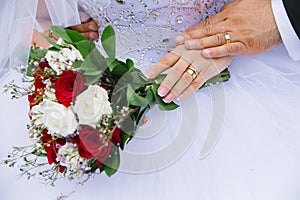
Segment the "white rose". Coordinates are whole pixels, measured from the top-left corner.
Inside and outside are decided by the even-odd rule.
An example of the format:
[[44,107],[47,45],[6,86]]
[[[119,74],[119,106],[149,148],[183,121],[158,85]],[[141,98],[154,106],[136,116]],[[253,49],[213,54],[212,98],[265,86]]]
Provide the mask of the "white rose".
[[65,137],[68,135],[73,134],[76,129],[78,125],[75,115],[71,108],[72,107],[66,107],[61,104],[47,100],[44,100],[43,102],[36,106],[35,105],[32,109],[33,119],[34,121],[35,119],[37,124],[42,124],[48,129],[49,133],[54,133],[62,136]]
[[91,126],[95,126],[97,122],[101,119],[102,115],[108,114],[112,114],[112,109],[108,100],[108,95],[106,90],[96,85],[90,85],[87,90],[86,90],[80,94],[77,98],[75,102],[74,110],[77,114],[79,119],[79,123],[82,124],[90,125]]

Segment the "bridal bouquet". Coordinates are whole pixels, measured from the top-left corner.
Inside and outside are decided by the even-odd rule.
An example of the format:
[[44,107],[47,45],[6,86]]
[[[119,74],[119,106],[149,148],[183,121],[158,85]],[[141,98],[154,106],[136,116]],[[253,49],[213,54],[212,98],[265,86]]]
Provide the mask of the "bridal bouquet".
[[[29,88],[23,88],[12,83],[7,86],[6,90],[11,90],[13,97],[28,96],[30,111],[29,110],[30,123],[28,127],[30,139],[33,141],[32,145],[24,147],[15,147],[4,163],[12,167],[18,165],[21,172],[29,178],[38,174],[47,182],[52,184],[61,176],[71,179],[77,179],[84,180],[94,174],[104,172],[109,176],[113,175],[118,169],[120,161],[120,150],[124,149],[125,144],[132,138],[147,112],[153,105],[157,104],[161,110],[172,110],[178,107],[175,103],[165,104],[157,94],[157,90],[164,77],[164,74],[153,80],[146,78],[140,70],[134,67],[134,63],[129,59],[123,62],[115,58],[115,32],[111,26],[106,27],[101,38],[101,43],[107,57],[102,56],[93,42],[86,39],[80,34],[71,30],[66,30],[53,25],[52,32],[60,38],[55,43],[51,38],[45,37],[52,45],[47,49],[39,48],[34,45],[31,49],[28,65],[26,69],[26,78],[29,83]],[[206,83],[206,85],[228,80],[229,74],[227,70]]]

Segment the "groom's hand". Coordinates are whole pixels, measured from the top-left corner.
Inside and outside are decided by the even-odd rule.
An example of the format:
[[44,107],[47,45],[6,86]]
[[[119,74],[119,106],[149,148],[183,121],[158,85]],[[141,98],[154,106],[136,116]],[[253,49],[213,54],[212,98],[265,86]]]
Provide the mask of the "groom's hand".
[[[253,55],[273,48],[282,43],[280,35],[274,19],[271,4],[271,0],[237,0],[227,4],[223,7],[221,12],[202,21],[195,26],[185,31],[184,35],[177,36],[174,41],[179,44],[183,44],[184,43],[187,49],[204,49],[202,55],[209,58],[220,57],[228,55]],[[227,41],[225,36],[228,32]],[[229,42],[228,34],[230,38]]]

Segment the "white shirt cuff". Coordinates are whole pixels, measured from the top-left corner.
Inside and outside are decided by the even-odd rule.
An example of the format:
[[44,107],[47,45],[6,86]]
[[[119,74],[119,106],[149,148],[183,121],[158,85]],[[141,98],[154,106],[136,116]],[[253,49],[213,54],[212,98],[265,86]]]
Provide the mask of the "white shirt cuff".
[[272,0],[272,6],[274,17],[284,44],[291,58],[295,60],[300,60],[300,41],[296,33],[293,28],[286,11],[282,0]]

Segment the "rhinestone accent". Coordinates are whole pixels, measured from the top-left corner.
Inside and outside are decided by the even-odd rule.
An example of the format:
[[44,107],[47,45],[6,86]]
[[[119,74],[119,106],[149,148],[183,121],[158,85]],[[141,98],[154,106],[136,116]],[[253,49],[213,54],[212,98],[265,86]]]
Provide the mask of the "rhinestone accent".
[[99,30],[100,34],[105,26],[110,24],[115,28],[117,39],[117,55],[119,59],[123,59],[130,58],[134,61],[136,65],[142,69],[146,66],[154,63],[169,51],[175,47],[173,40],[174,37],[185,29],[194,25],[211,15],[219,11],[227,0],[78,0],[79,5],[94,19],[96,20],[100,27]]

